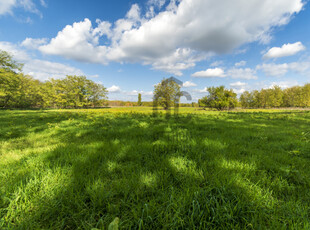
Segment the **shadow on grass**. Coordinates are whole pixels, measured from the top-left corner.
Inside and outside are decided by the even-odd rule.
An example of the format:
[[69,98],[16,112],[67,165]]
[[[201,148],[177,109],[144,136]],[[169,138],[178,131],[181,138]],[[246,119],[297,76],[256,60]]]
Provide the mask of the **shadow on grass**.
[[[182,229],[281,228],[301,228],[309,226],[307,209],[310,199],[307,193],[309,186],[309,168],[302,157],[290,155],[291,151],[305,151],[310,145],[306,142],[295,139],[301,133],[292,127],[303,126],[305,121],[296,119],[291,120],[269,114],[227,114],[212,116],[181,116],[177,119],[152,118],[141,114],[127,114],[96,116],[70,114],[55,119],[58,113],[48,115],[38,126],[45,126],[53,121],[51,138],[58,140],[59,144],[52,150],[40,155],[29,155],[22,161],[14,162],[21,168],[27,168],[31,162],[36,167],[32,173],[26,170],[24,177],[18,176],[7,187],[12,191],[1,205],[1,215],[5,217],[4,227],[64,229],[85,229],[106,227],[117,215],[121,220],[120,227],[124,229]],[[26,119],[33,119],[31,114]],[[15,200],[19,196],[23,198]]]

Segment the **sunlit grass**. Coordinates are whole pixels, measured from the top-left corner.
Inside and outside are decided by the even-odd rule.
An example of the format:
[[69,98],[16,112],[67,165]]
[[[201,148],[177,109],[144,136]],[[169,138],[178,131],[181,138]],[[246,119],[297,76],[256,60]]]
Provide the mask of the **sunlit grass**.
[[118,216],[120,229],[297,229],[310,229],[310,111],[263,110],[239,110],[226,112],[206,111],[199,108],[180,108],[178,117],[166,118],[165,111],[161,111],[157,117],[152,117],[152,107],[64,110],[0,111],[0,229],[105,229]]

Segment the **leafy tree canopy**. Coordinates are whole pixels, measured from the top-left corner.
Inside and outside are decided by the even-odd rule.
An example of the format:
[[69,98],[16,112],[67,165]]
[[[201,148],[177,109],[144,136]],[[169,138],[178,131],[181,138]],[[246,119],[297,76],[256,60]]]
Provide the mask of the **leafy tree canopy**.
[[206,96],[199,100],[199,103],[205,107],[212,108],[214,108],[218,110],[229,109],[234,108],[238,105],[237,94],[233,92],[233,90],[229,89],[231,90],[225,89],[225,87],[224,86],[220,86],[218,87],[209,87],[207,90],[209,94],[210,95]]
[[2,69],[1,73],[3,70],[8,71],[17,71],[15,70],[21,71],[23,65],[19,63],[14,60],[13,59],[12,55],[5,51],[0,50],[0,69]]
[[154,102],[159,104],[159,105],[163,106],[164,109],[168,109],[169,107],[173,107],[178,102],[180,95],[181,97],[180,87],[177,83],[171,80],[167,79],[163,79],[160,83],[154,86]]

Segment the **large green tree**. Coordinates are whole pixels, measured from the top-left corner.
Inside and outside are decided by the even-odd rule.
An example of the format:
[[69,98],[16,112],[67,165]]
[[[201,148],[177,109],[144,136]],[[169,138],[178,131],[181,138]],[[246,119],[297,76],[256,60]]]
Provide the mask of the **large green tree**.
[[163,79],[160,83],[154,86],[154,103],[160,105],[166,110],[176,105],[179,101],[179,99],[181,95],[180,89],[180,85],[175,82],[175,81],[168,79]]
[[253,106],[254,102],[253,94],[248,91],[244,91],[246,92],[242,93],[239,100],[242,107],[245,108],[249,108]]
[[46,99],[51,100],[47,104],[55,107],[64,108],[76,108],[87,107],[100,106],[104,101],[107,97],[107,92],[106,88],[102,85],[94,82],[88,79],[84,76],[68,76],[64,79],[51,79],[50,83],[46,83],[46,86],[51,89],[47,90],[50,96]]
[[228,90],[224,86],[220,86],[218,87],[210,87],[207,89],[208,93],[209,94],[201,99],[200,98],[200,102],[204,107],[213,108],[214,108],[218,110],[229,109],[235,108],[238,104],[237,95],[238,94],[234,93],[232,89]]

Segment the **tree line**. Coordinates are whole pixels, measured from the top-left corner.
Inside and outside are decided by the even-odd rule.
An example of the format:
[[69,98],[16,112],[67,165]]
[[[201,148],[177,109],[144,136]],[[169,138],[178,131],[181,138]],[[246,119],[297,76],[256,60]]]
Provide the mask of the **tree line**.
[[[111,101],[107,101],[107,90],[103,85],[95,83],[84,76],[67,76],[63,79],[53,79],[43,82],[37,80],[32,77],[21,72],[23,65],[15,61],[9,53],[0,50],[0,108],[77,108],[98,107],[110,105],[113,106],[154,106],[153,102],[143,102],[141,94],[138,94],[138,102]],[[242,93],[239,99],[232,89],[227,89],[223,86],[207,88],[207,95],[202,98],[196,103],[180,103],[175,99],[180,97],[180,87],[177,83],[163,79],[161,83],[154,86],[154,97],[159,105],[166,109],[175,106],[175,102],[181,107],[198,107],[211,108],[219,110],[228,109],[232,109],[236,107],[251,108],[269,108],[292,107],[310,107],[310,84],[282,89],[278,86],[268,89],[255,90]]]
[[282,89],[278,86],[274,86],[273,88],[267,89],[255,90],[251,92],[246,91],[240,95],[240,103],[243,108],[269,108],[292,107],[310,107],[310,85],[309,83],[302,86],[296,86],[284,89]]
[[268,89],[254,90],[250,92],[246,91],[241,94],[239,99],[237,98],[237,94],[232,91],[234,90],[227,90],[224,86],[214,87],[210,87],[207,89],[208,95],[199,100],[199,107],[214,108],[220,110],[227,109],[231,109],[236,107],[249,108],[277,108],[298,107],[303,108],[310,107],[310,85],[309,83],[302,86],[294,86],[289,88],[283,89],[278,86],[274,86]]
[[28,75],[21,73],[22,65],[13,60],[11,55],[4,51],[0,51],[0,108],[77,108],[102,106],[107,98],[107,91],[105,87],[90,80],[83,76],[68,76],[63,79],[53,79],[43,82],[39,81]]
[[[207,95],[198,100],[198,106],[200,107],[220,110],[231,109],[238,107],[247,108],[269,108],[292,107],[310,107],[310,85],[309,83],[302,86],[296,86],[284,89],[278,86],[273,87],[268,89],[254,90],[250,92],[246,91],[240,95],[238,100],[237,94],[231,89],[226,89],[225,86],[213,87],[207,87]],[[180,87],[174,82],[169,82],[165,79],[159,84],[155,85],[154,92],[155,97],[159,98],[158,102],[163,108],[172,107],[177,103],[174,99],[180,94]],[[194,102],[191,107],[197,107]]]

